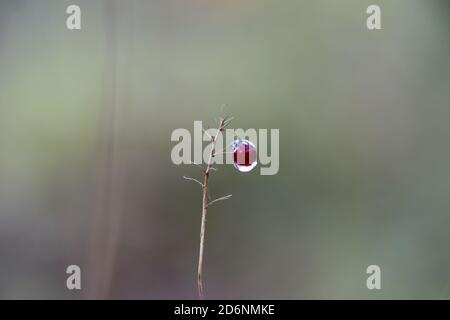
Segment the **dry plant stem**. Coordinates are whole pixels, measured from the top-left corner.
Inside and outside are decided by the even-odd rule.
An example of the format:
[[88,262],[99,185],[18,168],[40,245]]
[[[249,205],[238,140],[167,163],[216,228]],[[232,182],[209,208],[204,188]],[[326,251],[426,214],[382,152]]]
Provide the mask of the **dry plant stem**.
[[205,173],[204,178],[204,183],[202,201],[201,229],[200,230],[200,245],[199,249],[198,268],[198,274],[197,272],[198,278],[197,280],[198,284],[198,292],[199,298],[204,299],[203,280],[202,276],[203,274],[203,258],[204,246],[206,227],[207,203],[207,195],[208,189],[207,189],[209,173]]
[[226,117],[221,119],[220,119],[216,134],[212,136],[205,130],[202,131],[212,140],[210,153],[205,168],[201,164],[191,163],[201,168],[204,175],[202,182],[194,178],[183,176],[184,179],[198,183],[202,188],[202,210],[201,217],[200,242],[198,264],[198,294],[200,299],[204,299],[203,274],[203,264],[204,248],[206,229],[206,220],[208,207],[217,202],[229,199],[231,195],[220,197],[209,202],[208,184],[211,171],[217,171],[217,169],[213,167],[213,161],[215,156],[223,153],[226,148],[220,151],[220,153],[216,153],[216,148],[217,140],[222,131],[228,126],[233,118]]
[[208,160],[204,174],[202,190],[203,190],[202,201],[201,227],[200,230],[200,242],[198,264],[198,292],[199,298],[204,299],[203,274],[203,262],[204,248],[206,228],[206,224],[207,210],[209,205],[216,201],[228,199],[230,196],[223,197],[215,200],[208,203],[208,184],[210,171],[215,169],[212,168],[212,164],[215,154],[215,150],[217,139],[219,135],[226,125],[229,120],[225,119],[221,119],[219,123],[219,127],[216,134],[212,139],[212,145]]

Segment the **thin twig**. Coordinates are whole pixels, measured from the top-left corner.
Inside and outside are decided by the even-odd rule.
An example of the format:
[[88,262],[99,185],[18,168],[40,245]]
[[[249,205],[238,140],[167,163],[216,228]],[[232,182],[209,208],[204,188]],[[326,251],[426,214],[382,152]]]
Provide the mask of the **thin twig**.
[[224,152],[234,144],[234,142],[231,143],[226,146],[226,147],[219,151],[219,153],[223,153]]
[[229,195],[225,196],[224,196],[216,199],[212,201],[207,204],[207,207],[211,206],[212,204],[217,202],[219,201],[226,200],[232,197],[232,194]]
[[199,185],[203,188],[204,186],[200,181],[194,178],[183,176],[184,179],[196,182],[196,183],[201,184]]
[[229,125],[232,121],[234,118],[235,117],[229,117],[223,120],[225,120],[225,121],[223,125],[223,128],[221,129],[223,129]]

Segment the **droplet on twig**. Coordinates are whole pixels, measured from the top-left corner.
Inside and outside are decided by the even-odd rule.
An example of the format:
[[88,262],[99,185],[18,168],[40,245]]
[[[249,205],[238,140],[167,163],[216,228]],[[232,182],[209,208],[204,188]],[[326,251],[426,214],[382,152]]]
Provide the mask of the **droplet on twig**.
[[257,164],[257,150],[253,143],[247,140],[236,139],[232,145],[233,155],[233,160],[234,166],[238,171],[243,172],[248,172],[252,170]]

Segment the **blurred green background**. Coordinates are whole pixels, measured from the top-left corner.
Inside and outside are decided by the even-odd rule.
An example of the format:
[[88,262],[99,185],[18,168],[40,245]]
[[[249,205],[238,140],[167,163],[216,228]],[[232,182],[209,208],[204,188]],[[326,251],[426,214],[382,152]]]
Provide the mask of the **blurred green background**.
[[[117,1],[1,0],[0,5],[0,299],[29,298],[134,298],[143,299],[196,298],[196,275],[200,219],[201,192],[195,184],[182,180],[183,175],[197,176],[199,171],[187,165],[172,165],[170,132],[177,128],[192,129],[194,119],[211,125],[225,103],[225,112],[235,116],[234,128],[280,128],[280,170],[276,176],[260,176],[258,167],[249,174],[242,174],[229,165],[222,165],[211,181],[212,195],[233,194],[233,198],[211,208],[208,218],[204,273],[206,297],[229,299],[311,299],[382,298],[431,299],[450,298],[450,147],[450,4],[447,0],[347,1],[204,0]],[[382,31],[369,31],[366,27],[366,7],[372,3],[382,6]],[[66,30],[66,7],[72,3],[82,7],[82,31]],[[82,291],[66,290],[66,266],[76,264],[82,268]],[[381,290],[366,289],[366,268],[373,263],[382,267]]]

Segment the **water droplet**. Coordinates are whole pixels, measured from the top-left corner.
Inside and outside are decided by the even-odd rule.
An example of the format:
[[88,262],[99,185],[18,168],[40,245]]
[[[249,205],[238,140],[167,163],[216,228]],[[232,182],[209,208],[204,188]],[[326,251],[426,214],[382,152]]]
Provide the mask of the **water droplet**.
[[234,166],[238,171],[243,172],[248,172],[252,170],[257,164],[257,151],[255,146],[250,141],[246,140],[237,139],[232,145],[233,153],[233,160]]

